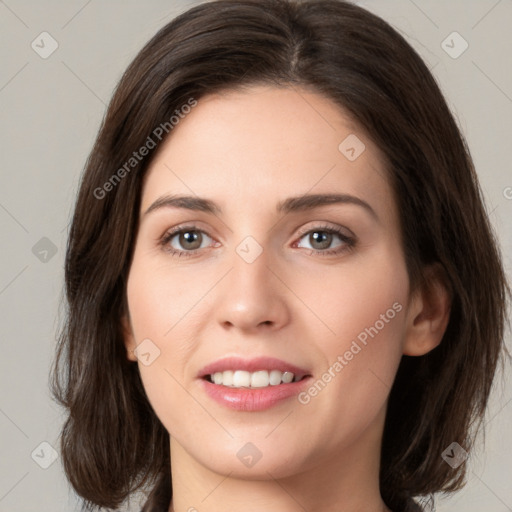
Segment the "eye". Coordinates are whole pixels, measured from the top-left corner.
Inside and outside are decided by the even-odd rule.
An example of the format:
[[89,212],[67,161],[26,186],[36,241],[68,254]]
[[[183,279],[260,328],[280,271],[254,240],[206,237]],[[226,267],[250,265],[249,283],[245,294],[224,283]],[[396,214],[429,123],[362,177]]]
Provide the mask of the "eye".
[[[349,236],[344,233],[340,229],[327,226],[321,226],[309,230],[301,234],[300,240],[304,239],[311,247],[303,246],[303,242],[299,241],[295,246],[310,249],[311,254],[329,255],[342,253],[351,249],[355,246],[355,238]],[[339,240],[338,244],[333,247],[333,242],[336,242],[336,238]]]
[[173,255],[182,256],[188,256],[205,247],[212,244],[213,239],[203,231],[198,229],[194,226],[190,226],[188,227],[178,227],[166,233],[161,240],[160,243],[163,247]]
[[[304,231],[299,234],[300,240],[294,244],[294,247],[309,249],[310,254],[326,256],[328,255],[339,254],[353,249],[356,243],[356,238],[343,233],[341,229],[328,226],[320,226],[315,228]],[[205,232],[199,229],[195,226],[178,226],[165,233],[159,243],[163,248],[173,256],[184,257],[192,256],[205,247],[219,245]],[[309,243],[311,247],[303,246],[302,239]],[[338,239],[338,243],[333,248],[333,243]]]

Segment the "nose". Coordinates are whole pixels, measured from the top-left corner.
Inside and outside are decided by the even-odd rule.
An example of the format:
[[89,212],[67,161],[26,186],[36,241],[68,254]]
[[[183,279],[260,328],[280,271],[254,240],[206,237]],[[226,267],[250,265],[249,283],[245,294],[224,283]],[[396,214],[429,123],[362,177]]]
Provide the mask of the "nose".
[[264,331],[272,331],[280,329],[288,323],[290,318],[289,301],[290,292],[280,277],[277,265],[271,261],[265,249],[254,261],[246,260],[234,251],[231,263],[231,269],[222,282],[217,292],[216,311],[217,320],[224,330],[239,330],[245,333],[255,333]]

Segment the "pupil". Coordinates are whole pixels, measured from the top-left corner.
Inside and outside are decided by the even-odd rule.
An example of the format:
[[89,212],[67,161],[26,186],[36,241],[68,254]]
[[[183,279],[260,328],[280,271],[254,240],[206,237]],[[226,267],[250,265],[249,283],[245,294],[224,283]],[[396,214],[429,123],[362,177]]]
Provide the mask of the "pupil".
[[332,239],[332,233],[322,232],[318,231],[311,234],[310,237],[312,237],[313,241],[312,245],[314,248],[314,243],[318,243],[321,244],[315,248],[323,249],[328,248],[330,244]]
[[[195,249],[200,247],[201,243],[201,237],[199,233],[197,232],[186,232],[182,233],[180,238],[181,238],[180,242],[183,247],[186,247],[190,249]],[[194,247],[194,243],[195,241],[196,245]]]

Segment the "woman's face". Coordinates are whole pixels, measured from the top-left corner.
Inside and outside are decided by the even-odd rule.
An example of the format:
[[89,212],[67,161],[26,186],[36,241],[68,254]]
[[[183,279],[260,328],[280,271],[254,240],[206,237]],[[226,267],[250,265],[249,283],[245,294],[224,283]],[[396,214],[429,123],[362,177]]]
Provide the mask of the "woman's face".
[[[254,478],[283,477],[378,451],[389,391],[407,340],[409,309],[409,282],[402,250],[397,207],[386,175],[383,156],[365,133],[330,100],[305,90],[255,86],[249,90],[205,97],[174,129],[150,165],[143,188],[139,227],[127,288],[129,312],[126,341],[129,357],[136,361],[151,405],[181,452],[211,471]],[[202,377],[205,366],[228,357],[239,357],[246,362],[264,356],[282,361],[274,367],[269,361],[251,364],[228,362],[222,377],[246,387],[250,381],[264,387],[238,388],[208,382]],[[264,386],[275,371],[292,364],[308,376],[302,382]],[[260,370],[254,377],[239,370]],[[188,196],[190,200],[170,201],[178,196]]]

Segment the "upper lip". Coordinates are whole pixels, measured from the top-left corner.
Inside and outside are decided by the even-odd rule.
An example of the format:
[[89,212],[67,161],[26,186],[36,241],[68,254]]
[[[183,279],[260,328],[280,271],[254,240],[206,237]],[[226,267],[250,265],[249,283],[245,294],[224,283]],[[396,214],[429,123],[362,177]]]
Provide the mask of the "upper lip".
[[208,375],[229,370],[242,370],[252,372],[263,370],[278,370],[282,372],[290,372],[294,374],[297,379],[309,375],[308,371],[297,366],[276,358],[270,357],[259,357],[251,359],[245,359],[233,356],[220,359],[203,367],[199,372],[198,377],[202,378]]

